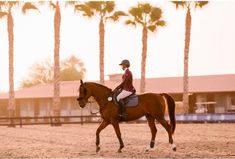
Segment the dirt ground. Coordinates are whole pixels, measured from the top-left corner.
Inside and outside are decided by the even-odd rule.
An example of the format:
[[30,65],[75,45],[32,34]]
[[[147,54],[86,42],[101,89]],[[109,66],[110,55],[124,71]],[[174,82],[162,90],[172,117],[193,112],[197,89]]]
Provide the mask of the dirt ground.
[[157,124],[158,132],[156,139],[156,146],[154,150],[148,153],[144,153],[145,148],[149,145],[151,134],[147,124],[120,124],[123,139],[125,146],[122,153],[117,153],[117,151],[119,144],[112,126],[109,126],[101,132],[101,152],[96,155],[95,148],[95,131],[99,124],[69,125],[64,125],[60,127],[42,126],[25,126],[22,128],[18,127],[14,128],[0,127],[0,157],[35,157],[44,158],[48,157],[83,158],[157,158],[165,157],[174,158],[235,158],[235,124],[177,124],[176,131],[173,138],[177,146],[177,152],[172,151],[168,143],[168,137],[166,132],[161,125]]

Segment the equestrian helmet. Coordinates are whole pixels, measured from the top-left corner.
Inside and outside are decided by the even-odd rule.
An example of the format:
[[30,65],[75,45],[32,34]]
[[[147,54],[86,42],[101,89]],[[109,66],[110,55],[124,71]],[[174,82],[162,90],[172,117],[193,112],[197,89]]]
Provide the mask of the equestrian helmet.
[[127,65],[125,66],[130,67],[130,63],[129,60],[124,59],[119,65]]

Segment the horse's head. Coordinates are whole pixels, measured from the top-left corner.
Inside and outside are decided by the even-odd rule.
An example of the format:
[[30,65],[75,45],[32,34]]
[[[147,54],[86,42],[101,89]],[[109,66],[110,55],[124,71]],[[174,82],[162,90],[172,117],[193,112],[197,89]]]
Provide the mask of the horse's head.
[[88,88],[86,83],[82,83],[84,82],[81,80],[80,80],[79,95],[79,97],[77,99],[81,108],[84,108],[88,102],[88,100],[91,96],[91,92]]
[[83,83],[82,79],[81,81],[80,79],[79,96],[77,99],[79,103],[80,107],[84,108],[88,102],[88,99],[92,96],[94,97],[97,102],[98,103],[106,101],[109,95],[111,95],[112,90],[109,88],[103,85],[97,83],[89,82]]

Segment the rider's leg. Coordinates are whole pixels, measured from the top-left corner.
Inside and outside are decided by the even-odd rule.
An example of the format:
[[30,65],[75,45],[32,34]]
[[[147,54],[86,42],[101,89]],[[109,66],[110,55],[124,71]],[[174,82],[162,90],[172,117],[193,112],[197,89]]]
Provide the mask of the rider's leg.
[[125,104],[123,99],[120,99],[119,102],[120,109],[119,116],[122,117],[126,117],[127,115],[125,109]]
[[120,117],[128,115],[125,113],[125,104],[123,99],[132,94],[133,93],[125,90],[122,90],[120,94],[117,96],[117,100],[119,104],[119,115]]

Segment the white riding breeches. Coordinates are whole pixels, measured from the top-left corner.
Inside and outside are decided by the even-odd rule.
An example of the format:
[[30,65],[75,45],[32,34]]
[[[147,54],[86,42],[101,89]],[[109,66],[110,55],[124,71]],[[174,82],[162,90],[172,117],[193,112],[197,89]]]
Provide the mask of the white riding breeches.
[[120,99],[123,99],[128,96],[132,94],[132,92],[124,90],[120,91],[122,92],[117,96],[117,99],[118,103]]

